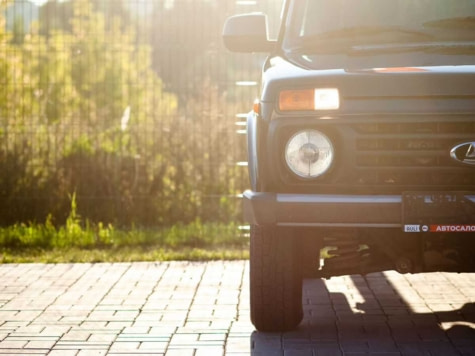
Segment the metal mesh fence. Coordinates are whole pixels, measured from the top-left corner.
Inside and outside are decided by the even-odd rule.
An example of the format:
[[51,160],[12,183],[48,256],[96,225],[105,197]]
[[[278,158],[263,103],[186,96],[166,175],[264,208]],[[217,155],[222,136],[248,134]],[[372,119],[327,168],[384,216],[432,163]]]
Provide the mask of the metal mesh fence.
[[62,223],[67,216],[74,196],[82,217],[92,221],[112,222],[119,225],[157,226],[196,220],[230,222],[241,218],[239,195],[247,186],[245,135],[245,116],[257,94],[258,78],[264,56],[227,53],[222,44],[221,31],[225,18],[236,13],[263,11],[269,14],[271,32],[275,37],[281,1],[191,0],[78,0],[35,3],[25,0],[3,1],[0,6],[0,224],[5,225],[25,221],[44,221],[49,215],[55,223]]

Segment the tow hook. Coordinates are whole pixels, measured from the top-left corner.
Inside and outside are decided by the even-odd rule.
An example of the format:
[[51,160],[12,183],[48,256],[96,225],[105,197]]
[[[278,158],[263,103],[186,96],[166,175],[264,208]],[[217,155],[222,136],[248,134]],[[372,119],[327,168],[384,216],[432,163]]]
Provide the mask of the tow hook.
[[405,257],[402,257],[398,258],[395,264],[396,269],[399,273],[403,274],[412,273],[414,268],[413,267],[413,263],[410,258]]

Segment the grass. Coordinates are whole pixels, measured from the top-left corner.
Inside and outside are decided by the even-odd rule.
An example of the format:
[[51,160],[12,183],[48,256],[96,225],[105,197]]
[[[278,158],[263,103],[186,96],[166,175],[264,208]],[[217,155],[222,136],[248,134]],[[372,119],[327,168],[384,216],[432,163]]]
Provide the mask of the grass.
[[89,224],[84,227],[77,227],[71,230],[69,226],[57,228],[47,224],[20,224],[0,229],[0,263],[29,263],[33,262],[48,263],[91,262],[167,261],[174,260],[190,260],[194,261],[211,260],[232,260],[248,258],[248,239],[240,233],[237,225],[212,223],[205,224],[195,222],[188,225],[177,225],[172,227],[153,230],[137,229],[117,230],[111,226],[105,226]]
[[233,223],[203,223],[197,220],[189,224],[178,224],[168,228],[147,229],[132,227],[128,229],[118,229],[109,224],[95,223],[83,221],[76,211],[75,197],[73,195],[71,205],[71,212],[64,226],[55,227],[49,217],[45,223],[21,223],[6,227],[0,227],[0,263],[28,263],[32,262],[49,263],[92,262],[166,261],[175,260],[189,260],[193,261],[212,260],[232,260],[248,258],[248,240],[245,235],[241,233],[237,224]]
[[150,246],[146,248],[140,247],[130,247],[99,249],[100,248],[90,249],[73,248],[67,249],[31,249],[19,250],[5,249],[0,254],[0,263],[80,263],[119,262],[156,261],[178,261],[182,260],[191,261],[234,260],[249,259],[248,248],[221,248],[217,249],[209,248],[192,248],[168,249],[157,246]]

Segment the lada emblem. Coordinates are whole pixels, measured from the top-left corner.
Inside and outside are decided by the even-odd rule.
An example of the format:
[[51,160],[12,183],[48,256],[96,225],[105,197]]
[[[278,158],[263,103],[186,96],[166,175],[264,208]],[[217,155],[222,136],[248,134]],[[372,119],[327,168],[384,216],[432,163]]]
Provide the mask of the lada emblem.
[[450,152],[450,156],[455,160],[462,163],[471,165],[475,165],[475,142],[466,142],[468,143],[463,143],[456,146],[452,148]]

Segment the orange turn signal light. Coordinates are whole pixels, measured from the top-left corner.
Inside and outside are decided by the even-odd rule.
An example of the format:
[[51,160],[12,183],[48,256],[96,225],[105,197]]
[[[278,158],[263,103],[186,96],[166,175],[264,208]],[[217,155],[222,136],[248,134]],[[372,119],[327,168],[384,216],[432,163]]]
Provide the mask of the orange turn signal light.
[[282,111],[307,111],[314,110],[314,89],[306,89],[304,90],[289,90],[281,91],[279,97],[279,109]]
[[282,111],[302,111],[325,110],[336,110],[340,108],[340,98],[338,89],[334,88],[315,88],[317,89],[294,90],[287,90],[280,92],[279,99],[279,109]]

